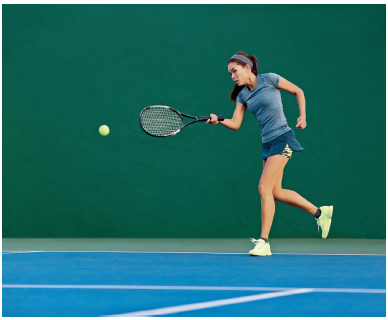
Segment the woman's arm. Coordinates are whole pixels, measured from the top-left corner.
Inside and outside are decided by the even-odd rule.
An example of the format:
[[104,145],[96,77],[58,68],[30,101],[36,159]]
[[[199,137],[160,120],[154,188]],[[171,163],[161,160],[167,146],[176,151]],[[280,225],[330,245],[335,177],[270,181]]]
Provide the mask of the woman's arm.
[[231,119],[224,119],[226,120],[220,122],[217,120],[217,116],[215,114],[211,114],[211,119],[207,121],[206,122],[206,123],[215,124],[219,123],[226,127],[227,128],[237,131],[240,127],[247,107],[242,104],[238,102],[237,101],[235,112],[234,110],[233,118]]
[[304,129],[307,125],[306,120],[306,103],[304,93],[302,89],[287,80],[282,77],[280,77],[278,85],[278,89],[282,89],[296,96],[297,101],[299,109],[299,118],[297,119],[297,123],[296,127],[300,129]]

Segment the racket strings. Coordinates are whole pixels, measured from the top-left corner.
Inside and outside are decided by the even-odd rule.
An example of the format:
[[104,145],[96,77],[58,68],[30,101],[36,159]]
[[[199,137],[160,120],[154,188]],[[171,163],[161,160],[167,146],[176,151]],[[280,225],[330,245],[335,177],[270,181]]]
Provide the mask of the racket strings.
[[165,107],[160,107],[156,106],[147,109],[142,112],[141,117],[141,123],[144,129],[151,134],[158,136],[162,136],[169,135],[175,133],[180,130],[183,122],[182,118],[175,112]]

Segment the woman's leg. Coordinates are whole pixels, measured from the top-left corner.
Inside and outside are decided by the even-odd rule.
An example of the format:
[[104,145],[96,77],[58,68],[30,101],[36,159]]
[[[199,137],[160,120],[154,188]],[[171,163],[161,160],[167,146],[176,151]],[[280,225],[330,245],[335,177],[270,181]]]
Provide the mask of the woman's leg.
[[[315,214],[318,209],[319,208],[311,203],[294,191],[285,189],[282,188],[282,184],[283,170],[279,176],[277,180],[273,189],[274,200],[299,208],[313,215]],[[263,160],[263,169],[266,164],[266,160]]]
[[289,159],[280,155],[275,155],[269,157],[266,161],[260,180],[258,189],[260,194],[261,200],[261,216],[262,224],[261,237],[268,239],[269,234],[272,224],[275,211],[275,202],[273,192],[273,190],[278,179]]

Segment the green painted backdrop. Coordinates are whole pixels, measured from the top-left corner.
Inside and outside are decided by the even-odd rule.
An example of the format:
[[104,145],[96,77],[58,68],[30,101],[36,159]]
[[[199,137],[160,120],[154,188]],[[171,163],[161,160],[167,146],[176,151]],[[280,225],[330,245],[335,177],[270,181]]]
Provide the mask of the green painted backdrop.
[[[274,72],[303,88],[307,103],[307,129],[295,129],[298,109],[294,95],[282,92],[285,116],[305,151],[293,155],[284,172],[283,188],[295,190],[317,206],[333,205],[335,209],[330,238],[385,238],[385,165],[386,161],[385,128],[385,47],[385,5],[3,5],[3,107],[2,111],[3,173],[3,237],[51,237],[244,238],[260,236],[260,199],[257,188],[262,168],[260,130],[254,118],[248,111],[241,127],[237,132],[219,126],[196,124],[169,138],[161,139],[148,136],[139,127],[138,114],[146,106],[156,104],[169,105],[189,114],[201,116],[211,113],[232,117],[235,105],[227,99],[233,85],[227,71],[227,61],[238,50],[257,56],[259,73]],[[284,238],[319,237],[315,220],[302,210],[277,202],[271,237]],[[106,138],[98,134],[98,127],[107,124],[112,131]]]

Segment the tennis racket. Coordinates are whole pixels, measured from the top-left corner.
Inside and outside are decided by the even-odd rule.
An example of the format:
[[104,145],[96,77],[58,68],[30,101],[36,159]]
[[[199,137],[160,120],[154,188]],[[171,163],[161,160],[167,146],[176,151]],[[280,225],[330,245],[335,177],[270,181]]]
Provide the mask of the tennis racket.
[[[155,137],[165,137],[172,136],[176,134],[181,130],[191,124],[197,122],[208,121],[212,117],[196,117],[185,114],[178,111],[170,107],[166,106],[158,105],[153,106],[149,106],[145,108],[140,112],[139,121],[141,128],[148,134]],[[184,122],[183,116],[190,118],[194,120],[186,124]],[[218,116],[218,121],[223,121],[225,117],[221,116]]]

